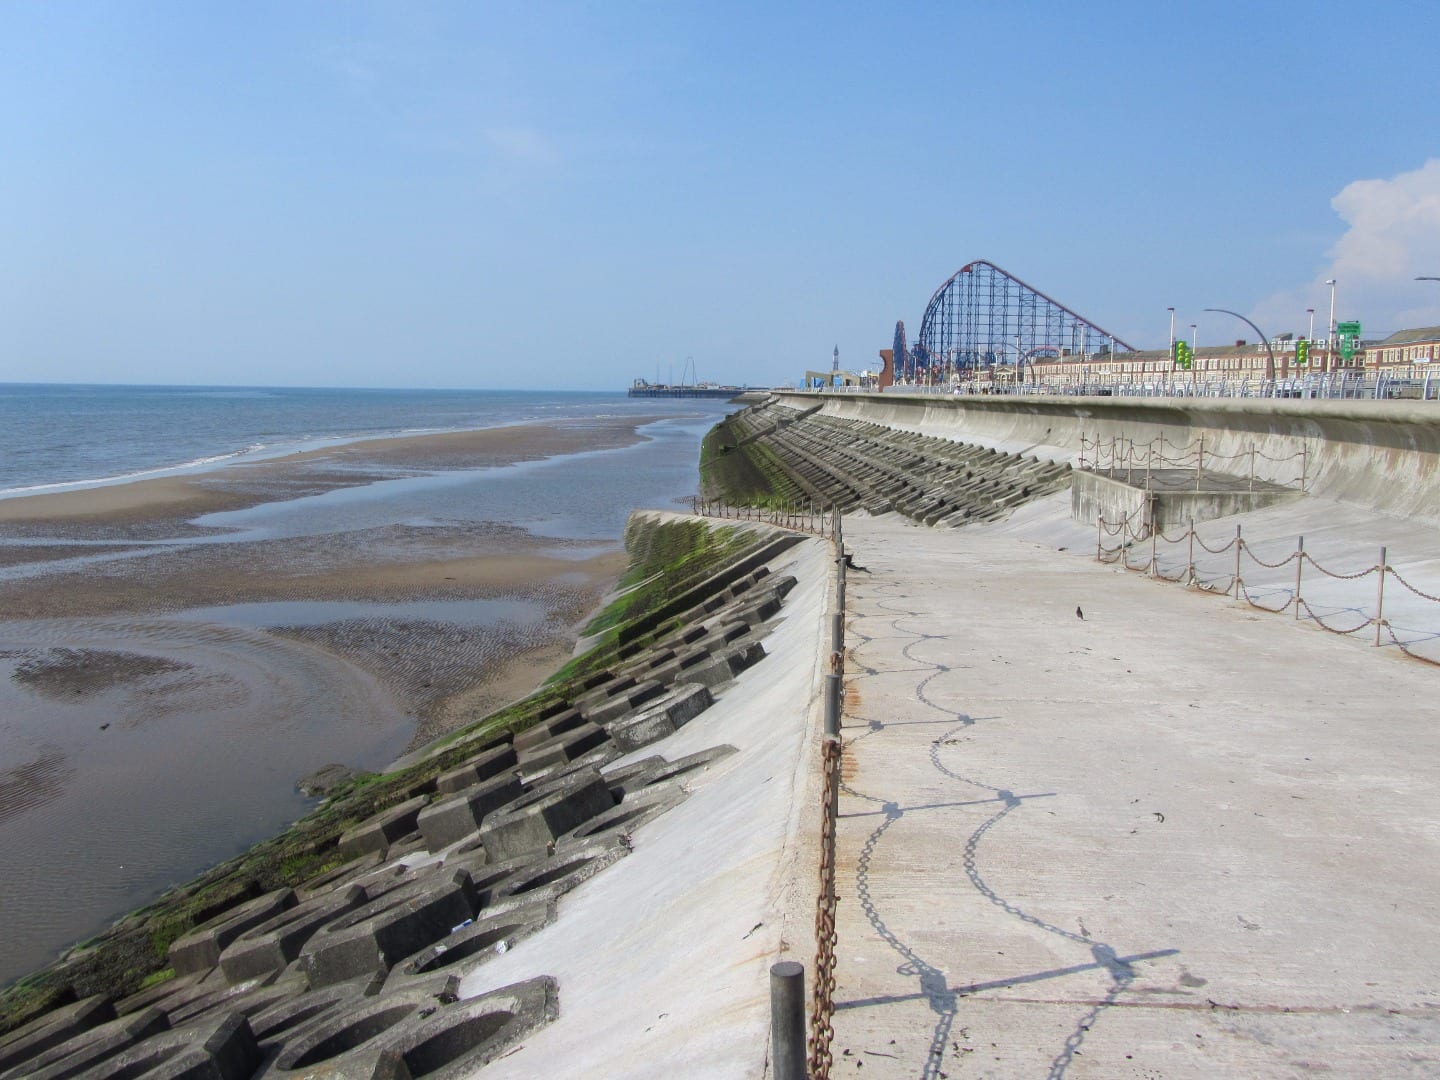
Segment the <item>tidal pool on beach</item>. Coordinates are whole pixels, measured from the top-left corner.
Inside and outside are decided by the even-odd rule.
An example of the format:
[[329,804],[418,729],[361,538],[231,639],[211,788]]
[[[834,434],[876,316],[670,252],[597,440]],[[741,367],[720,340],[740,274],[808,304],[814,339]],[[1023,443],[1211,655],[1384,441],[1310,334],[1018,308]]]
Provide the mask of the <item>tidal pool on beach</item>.
[[[177,507],[202,510],[188,517],[153,511],[126,492],[106,491],[96,506],[118,499],[116,511],[38,513],[27,518],[13,503],[0,523],[0,557],[12,537],[22,553],[0,578],[0,867],[9,876],[0,896],[0,985],[25,973],[159,892],[279,831],[314,805],[296,791],[295,780],[327,763],[380,770],[408,748],[527,692],[568,656],[577,628],[624,567],[618,542],[632,508],[674,506],[694,490],[698,443],[714,416],[645,422],[641,438],[609,421],[596,427],[604,437],[587,445],[574,429],[526,428],[514,437],[530,459],[506,461],[510,442],[494,431],[475,437],[478,459],[461,436],[407,439],[239,467],[155,490]],[[241,506],[207,518],[205,506],[234,506]]]
[[106,918],[144,903],[163,885],[182,880],[286,826],[309,806],[294,788],[296,778],[333,760],[371,768],[382,765],[404,746],[412,727],[399,702],[379,680],[319,649],[261,632],[160,620],[123,624],[7,624],[0,628],[0,861],[7,875],[0,906],[6,928],[0,983],[47,961],[63,943],[99,928]]

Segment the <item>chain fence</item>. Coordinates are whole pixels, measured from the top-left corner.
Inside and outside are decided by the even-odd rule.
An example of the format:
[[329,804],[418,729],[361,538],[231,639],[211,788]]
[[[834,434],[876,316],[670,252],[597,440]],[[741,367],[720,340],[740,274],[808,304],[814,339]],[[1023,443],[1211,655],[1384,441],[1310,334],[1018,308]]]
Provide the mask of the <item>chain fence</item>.
[[[1310,447],[1305,441],[1300,450],[1284,455],[1271,455],[1252,442],[1249,449],[1225,454],[1207,446],[1203,434],[1185,444],[1172,443],[1163,433],[1144,444],[1120,435],[1105,439],[1098,433],[1093,438],[1082,432],[1078,469],[1113,475],[1124,472],[1128,483],[1135,483],[1137,472],[1144,478],[1146,490],[1150,490],[1152,474],[1159,470],[1193,472],[1198,491],[1206,469],[1246,476],[1252,491],[1257,482],[1272,483],[1308,491],[1310,477]],[[1296,463],[1297,474],[1289,477],[1282,472],[1279,479],[1259,477],[1261,461],[1273,467]],[[1265,469],[1270,474],[1277,469]]]
[[[839,733],[839,716],[844,689],[837,687],[838,694],[832,701],[827,694],[825,730],[822,746],[822,798],[820,840],[819,883],[816,906],[816,952],[808,1044],[808,1068],[810,1080],[828,1080],[833,1062],[832,1051],[837,932],[835,923],[836,905],[836,835],[843,749]],[[830,681],[843,684],[844,671],[845,555],[840,514],[837,508],[833,513],[830,530],[835,566],[835,615],[838,626],[830,659]]]
[[[1440,661],[1413,648],[1419,641],[1440,639],[1440,631],[1403,630],[1411,637],[1401,637],[1386,614],[1386,584],[1392,580],[1417,600],[1440,605],[1440,596],[1423,590],[1389,564],[1387,547],[1380,547],[1378,561],[1355,571],[1338,571],[1319,562],[1305,549],[1303,536],[1297,538],[1295,548],[1281,559],[1262,559],[1245,540],[1240,525],[1224,545],[1210,546],[1199,536],[1192,518],[1183,533],[1172,536],[1143,520],[1144,506],[1113,523],[1097,514],[1095,560],[1210,593],[1232,597],[1262,611],[1277,615],[1293,609],[1295,619],[1305,618],[1329,633],[1347,637],[1373,627],[1375,647],[1386,643],[1386,637],[1406,655],[1436,667]],[[1303,595],[1307,566],[1324,581],[1353,583],[1376,575],[1374,601],[1342,606],[1323,614]],[[1234,567],[1229,574],[1202,573],[1196,563],[1196,548],[1213,556],[1234,552]],[[1294,565],[1293,585],[1283,586],[1270,582],[1246,584],[1246,567],[1275,572]],[[1173,548],[1186,544],[1186,559],[1178,574],[1162,570],[1159,545]],[[1287,597],[1278,607],[1264,598],[1283,591]],[[1344,625],[1335,616],[1347,612],[1360,621]],[[1440,625],[1440,609],[1435,609],[1433,625]]]
[[691,510],[695,515],[718,519],[756,522],[827,538],[833,533],[834,512],[808,505],[792,507],[759,507],[691,496]]

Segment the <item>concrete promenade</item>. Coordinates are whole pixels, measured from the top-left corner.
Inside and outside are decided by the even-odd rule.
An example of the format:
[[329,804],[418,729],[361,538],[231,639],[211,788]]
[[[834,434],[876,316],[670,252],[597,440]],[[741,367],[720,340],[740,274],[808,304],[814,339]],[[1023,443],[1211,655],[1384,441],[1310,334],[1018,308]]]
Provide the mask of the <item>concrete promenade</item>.
[[849,575],[844,779],[840,825],[835,1074],[871,1077],[1244,1077],[1440,1075],[1440,749],[1435,670],[1209,596],[1195,594],[992,531],[927,529],[891,517],[846,519],[846,540],[863,572]]

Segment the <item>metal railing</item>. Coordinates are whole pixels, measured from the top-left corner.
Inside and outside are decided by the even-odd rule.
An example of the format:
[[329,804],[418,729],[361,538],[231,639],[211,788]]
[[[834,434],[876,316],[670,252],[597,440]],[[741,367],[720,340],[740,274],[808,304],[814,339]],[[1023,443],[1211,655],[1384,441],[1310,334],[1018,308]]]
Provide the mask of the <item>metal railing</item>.
[[691,510],[694,515],[717,519],[755,522],[823,537],[831,536],[834,531],[834,521],[838,513],[809,505],[776,508],[734,504],[721,500],[691,496]]
[[[1206,469],[1247,477],[1252,492],[1258,480],[1307,491],[1310,477],[1310,450],[1308,441],[1302,442],[1301,449],[1287,455],[1275,456],[1259,449],[1252,440],[1248,450],[1229,453],[1218,452],[1213,444],[1207,449],[1204,434],[1184,444],[1171,443],[1163,433],[1144,444],[1123,436],[1113,436],[1106,441],[1098,432],[1093,440],[1082,432],[1078,469],[1114,475],[1124,471],[1127,483],[1135,484],[1138,476],[1147,491],[1152,489],[1151,474],[1157,470],[1194,471],[1196,491],[1200,490],[1202,477]],[[1292,478],[1264,480],[1257,475],[1257,468],[1262,461],[1270,465],[1282,465],[1298,462],[1298,475]]]
[[[1096,561],[1120,565],[1129,570],[1246,602],[1251,607],[1277,615],[1292,609],[1296,620],[1306,617],[1328,632],[1346,637],[1374,627],[1374,646],[1394,644],[1407,656],[1433,666],[1440,666],[1440,660],[1423,654],[1411,647],[1420,641],[1440,639],[1440,632],[1397,628],[1386,616],[1386,581],[1393,581],[1409,595],[1426,602],[1440,604],[1440,596],[1423,591],[1388,562],[1388,547],[1380,546],[1378,561],[1351,571],[1340,571],[1324,565],[1305,549],[1304,536],[1297,537],[1295,549],[1273,562],[1259,558],[1244,538],[1241,525],[1235,526],[1235,535],[1222,545],[1210,546],[1198,535],[1192,518],[1182,534],[1170,536],[1139,519],[1140,509],[1114,523],[1097,514]],[[1303,594],[1306,564],[1327,581],[1354,583],[1375,577],[1373,594],[1373,609],[1361,598],[1358,603],[1332,606],[1352,614],[1352,624],[1342,626],[1334,621],[1335,611],[1323,616]],[[1293,587],[1279,589],[1287,597],[1278,607],[1261,601],[1266,591],[1247,587],[1245,569],[1256,567],[1273,572],[1294,565]],[[1228,573],[1203,576],[1196,560],[1198,546],[1202,555],[1223,556],[1233,551],[1234,559]],[[1173,549],[1185,544],[1185,561],[1177,573],[1162,570],[1159,544]],[[1132,557],[1136,549],[1142,553],[1138,564]],[[1115,546],[1107,546],[1106,537],[1117,539]],[[1435,624],[1440,625],[1440,610],[1436,610]],[[1411,636],[1402,639],[1397,629]]]
[[[1151,377],[1048,377],[1016,383],[996,382],[981,379],[939,384],[896,384],[885,388],[884,393],[947,396],[960,394],[1013,396],[1020,395],[1097,396],[1168,398],[1266,398],[1408,400],[1440,400],[1440,377],[1413,378],[1380,371],[1346,371],[1271,379],[1214,374],[1158,373]],[[819,392],[874,392],[851,388],[821,388]]]

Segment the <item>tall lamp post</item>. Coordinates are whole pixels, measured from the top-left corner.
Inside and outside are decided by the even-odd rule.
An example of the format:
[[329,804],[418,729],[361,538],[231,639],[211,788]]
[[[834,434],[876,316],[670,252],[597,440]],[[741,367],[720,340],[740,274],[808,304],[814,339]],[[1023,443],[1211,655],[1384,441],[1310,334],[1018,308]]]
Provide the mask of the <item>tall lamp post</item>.
[[1327,342],[1325,371],[1329,372],[1333,366],[1333,342],[1335,331],[1335,295],[1336,279],[1327,279],[1325,283],[1330,286],[1330,319],[1327,334]]
[[1228,314],[1239,319],[1251,327],[1264,344],[1267,352],[1267,361],[1266,378],[1273,383],[1275,378],[1275,359],[1273,349],[1268,338],[1260,328],[1248,318],[1236,312],[1227,309],[1205,308],[1204,311]]

